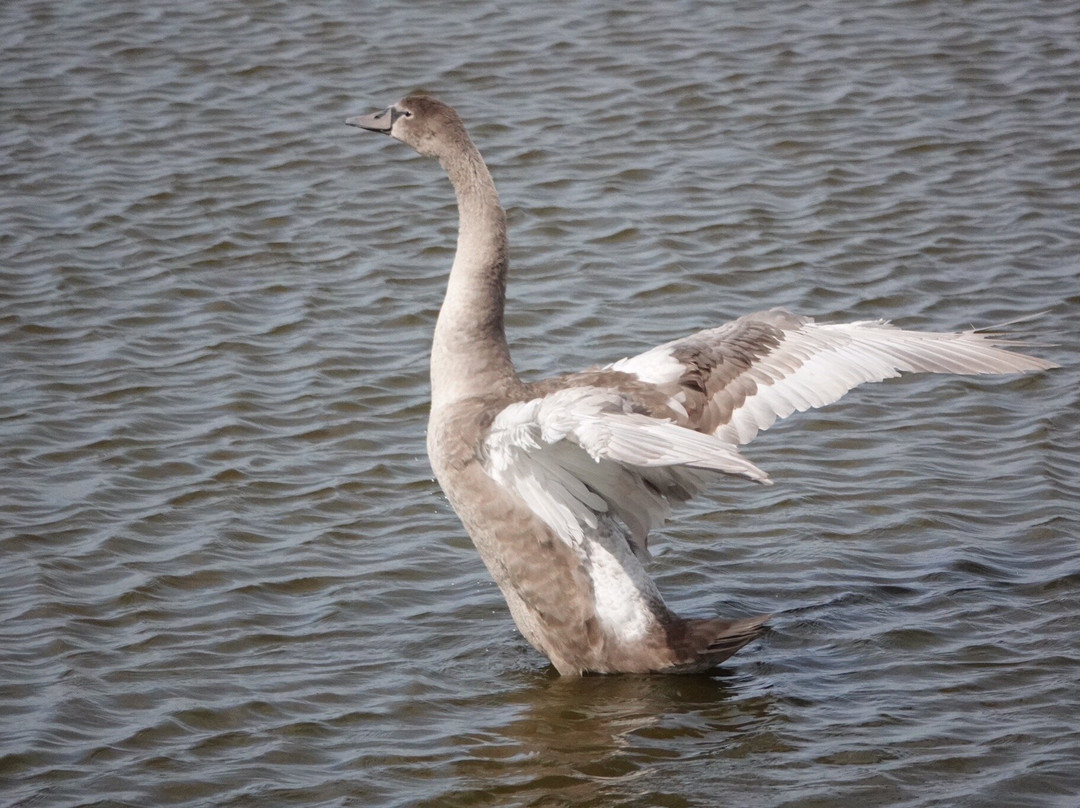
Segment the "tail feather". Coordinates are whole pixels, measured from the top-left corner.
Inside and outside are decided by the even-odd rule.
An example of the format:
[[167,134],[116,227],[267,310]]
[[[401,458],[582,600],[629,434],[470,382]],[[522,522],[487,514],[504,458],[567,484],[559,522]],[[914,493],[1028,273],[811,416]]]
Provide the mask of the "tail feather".
[[681,619],[669,629],[672,645],[678,649],[680,661],[669,670],[675,672],[697,672],[706,671],[719,665],[749,643],[761,636],[767,629],[767,622],[773,615],[763,615],[734,620],[710,619]]

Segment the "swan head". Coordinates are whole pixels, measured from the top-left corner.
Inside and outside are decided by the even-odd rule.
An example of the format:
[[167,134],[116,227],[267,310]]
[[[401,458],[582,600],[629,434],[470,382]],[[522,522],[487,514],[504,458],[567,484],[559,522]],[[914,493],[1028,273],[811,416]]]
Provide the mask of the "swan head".
[[356,116],[346,120],[346,124],[366,130],[388,135],[410,146],[422,155],[439,158],[457,141],[469,139],[464,126],[453,108],[431,97],[414,95],[407,97],[383,110],[372,114]]

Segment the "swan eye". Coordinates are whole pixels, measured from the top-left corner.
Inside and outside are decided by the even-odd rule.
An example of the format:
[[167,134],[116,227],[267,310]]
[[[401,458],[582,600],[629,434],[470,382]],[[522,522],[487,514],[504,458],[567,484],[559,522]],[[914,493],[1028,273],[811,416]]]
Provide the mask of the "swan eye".
[[409,110],[403,109],[393,106],[387,109],[391,117],[391,126],[401,118],[411,118],[414,114]]

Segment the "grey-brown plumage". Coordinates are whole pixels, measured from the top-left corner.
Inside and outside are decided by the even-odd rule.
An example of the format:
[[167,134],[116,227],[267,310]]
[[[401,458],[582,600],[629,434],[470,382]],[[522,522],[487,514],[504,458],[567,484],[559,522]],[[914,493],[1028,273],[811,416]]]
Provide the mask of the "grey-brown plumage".
[[644,568],[648,532],[664,522],[671,502],[687,500],[720,472],[768,483],[766,475],[738,452],[738,445],[792,412],[827,404],[858,384],[910,372],[1012,373],[1053,367],[1052,363],[1007,350],[1005,341],[983,333],[938,334],[903,331],[878,321],[829,326],[779,310],[760,312],[612,364],[535,383],[523,383],[514,370],[503,327],[508,249],[504,214],[489,172],[455,111],[433,98],[412,96],[376,114],[349,119],[348,124],[387,134],[440,161],[454,186],[460,212],[457,250],[434,334],[431,359],[432,403],[428,431],[428,453],[437,478],[499,587],[522,634],[564,674],[701,671],[716,666],[762,633],[767,616],[736,620],[680,618],[669,610]]

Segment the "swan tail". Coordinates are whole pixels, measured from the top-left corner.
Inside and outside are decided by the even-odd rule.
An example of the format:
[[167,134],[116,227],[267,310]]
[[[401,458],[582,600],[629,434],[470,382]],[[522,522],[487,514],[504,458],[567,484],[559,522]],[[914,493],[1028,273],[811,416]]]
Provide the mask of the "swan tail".
[[668,671],[683,673],[704,672],[716,667],[751,642],[764,634],[768,627],[767,622],[773,615],[763,615],[735,620],[709,619],[678,619],[668,627],[671,645],[677,650],[680,661]]

